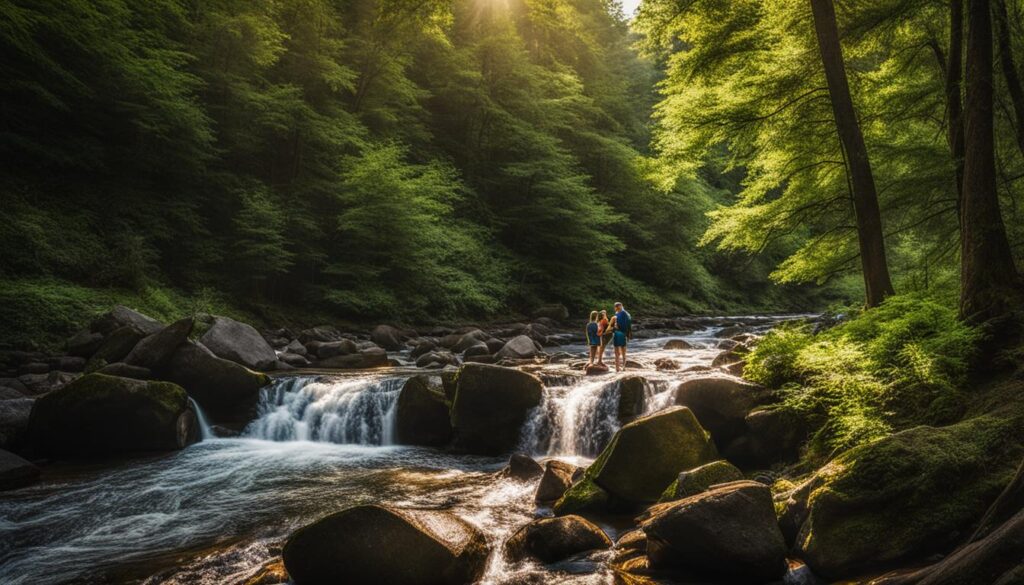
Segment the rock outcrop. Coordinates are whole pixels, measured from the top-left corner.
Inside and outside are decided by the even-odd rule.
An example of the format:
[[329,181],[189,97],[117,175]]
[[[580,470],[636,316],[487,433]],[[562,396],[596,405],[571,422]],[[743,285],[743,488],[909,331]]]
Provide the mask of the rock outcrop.
[[206,347],[216,356],[236,363],[255,370],[269,370],[273,368],[277,360],[274,350],[259,333],[256,329],[247,324],[236,321],[227,317],[215,316],[210,326],[199,340]]
[[219,358],[203,345],[190,341],[180,345],[161,374],[169,380],[184,387],[203,409],[219,420],[248,421],[259,398],[259,390],[271,381],[265,374],[252,371],[234,362]]
[[442,389],[431,387],[426,376],[414,376],[406,381],[399,395],[396,406],[395,432],[397,441],[401,444],[432,446],[444,446],[451,440],[452,432],[448,403]]
[[458,373],[456,392],[451,411],[451,421],[455,431],[455,443],[458,448],[471,453],[494,454],[511,451],[518,443],[522,425],[531,409],[539,405],[542,397],[542,383],[536,376],[510,368],[473,363],[464,365]]

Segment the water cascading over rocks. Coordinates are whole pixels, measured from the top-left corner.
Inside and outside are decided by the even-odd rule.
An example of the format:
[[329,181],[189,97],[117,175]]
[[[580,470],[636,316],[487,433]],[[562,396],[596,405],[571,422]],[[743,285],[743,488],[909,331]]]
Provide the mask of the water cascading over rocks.
[[401,378],[370,378],[327,380],[311,377],[298,377],[278,380],[262,392],[258,410],[258,418],[249,425],[244,434],[248,437],[276,441],[308,440],[343,444],[386,445],[394,443],[394,418],[398,396],[405,381]]

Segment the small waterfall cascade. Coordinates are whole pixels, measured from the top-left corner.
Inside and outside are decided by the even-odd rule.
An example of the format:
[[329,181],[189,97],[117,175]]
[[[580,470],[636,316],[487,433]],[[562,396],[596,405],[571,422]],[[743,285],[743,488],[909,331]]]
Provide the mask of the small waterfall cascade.
[[644,407],[643,414],[650,414],[671,406],[675,405],[675,396],[674,387],[678,384],[678,380],[652,379],[648,379],[645,383]]
[[244,430],[244,436],[273,441],[317,441],[343,444],[386,445],[393,443],[395,414],[398,397],[405,380],[401,378],[326,379],[314,377],[296,377],[278,379],[262,391],[257,418]]
[[217,438],[213,431],[211,426],[204,412],[196,401],[189,397],[189,401],[195,413],[200,432],[200,436],[203,441]]
[[549,456],[575,456],[594,457],[599,454],[620,426],[619,415],[620,392],[618,381],[598,380],[584,380],[574,384],[546,388],[542,401],[524,425],[521,446],[526,452]]

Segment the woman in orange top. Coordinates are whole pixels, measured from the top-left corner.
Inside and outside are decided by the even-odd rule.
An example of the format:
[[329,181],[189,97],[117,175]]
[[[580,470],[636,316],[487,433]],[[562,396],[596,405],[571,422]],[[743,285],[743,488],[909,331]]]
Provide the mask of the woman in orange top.
[[605,351],[605,349],[612,339],[613,332],[609,326],[609,321],[606,310],[600,310],[600,318],[598,322],[598,335],[600,338],[600,346],[598,350],[598,364],[603,365],[603,358]]

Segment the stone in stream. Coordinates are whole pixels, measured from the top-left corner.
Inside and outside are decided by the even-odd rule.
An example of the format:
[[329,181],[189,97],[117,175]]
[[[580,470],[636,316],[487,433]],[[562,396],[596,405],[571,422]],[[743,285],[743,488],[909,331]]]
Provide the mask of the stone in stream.
[[655,502],[681,471],[694,468],[717,459],[717,452],[708,435],[688,408],[675,406],[636,420],[620,428],[605,449],[587,470],[582,480],[575,483],[555,505],[555,512],[559,514],[585,509],[591,509],[599,504],[595,500],[609,499],[613,506],[617,503],[631,504]]
[[733,350],[728,350],[722,352],[713,359],[711,366],[714,367],[726,367],[733,364],[738,363],[743,361],[744,355]]
[[442,368],[448,365],[458,365],[458,360],[451,352],[445,351],[431,351],[418,357],[415,362],[417,367],[424,368]]
[[16,455],[5,450],[0,449],[0,491],[11,490],[18,489],[33,484],[38,480],[40,473],[39,468],[30,462]]
[[249,420],[258,400],[260,388],[268,384],[271,379],[265,374],[255,372],[236,363],[218,357],[200,343],[188,341],[178,347],[167,366],[160,371],[161,376],[186,388],[190,395],[214,418],[235,421]]
[[511,454],[508,464],[499,473],[500,477],[514,479],[520,481],[530,481],[539,477],[544,473],[544,469],[538,462],[528,455],[519,453]]
[[557,460],[550,460],[546,464],[535,494],[535,502],[541,504],[550,504],[562,497],[572,484],[574,476],[579,468],[569,463]]
[[687,341],[682,339],[671,339],[664,345],[663,350],[688,350],[695,349],[693,345]]
[[[310,365],[309,361],[305,356],[287,352],[278,354],[279,361],[291,367],[305,367]],[[277,369],[281,369],[279,366]]]
[[452,425],[455,430],[455,446],[470,453],[494,455],[512,450],[519,441],[520,431],[530,411],[540,404],[542,396],[542,383],[537,377],[515,369],[473,363],[462,366],[458,374],[456,390],[451,412]]
[[618,408],[619,420],[624,423],[643,413],[644,409],[646,379],[639,376],[629,376],[618,381],[619,403]]
[[754,408],[765,400],[766,392],[762,387],[731,377],[715,376],[689,379],[679,384],[675,391],[675,403],[691,409],[703,427],[709,431],[717,444],[724,449],[731,441],[745,433],[745,418]]
[[306,347],[311,342],[328,342],[341,340],[343,336],[339,330],[333,326],[327,325],[323,325],[304,330],[299,332],[297,340]]
[[452,432],[449,415],[449,408],[443,391],[439,388],[432,388],[426,376],[413,376],[406,381],[398,397],[396,407],[395,431],[397,442],[401,444],[431,446],[444,446],[451,440]]
[[719,460],[695,468],[690,470],[682,471],[674,482],[667,488],[658,502],[669,502],[692,496],[705,491],[715,485],[738,481],[743,479],[743,473],[728,461]]
[[359,349],[357,345],[354,341],[347,339],[328,342],[315,342],[315,353],[317,358],[321,359],[325,359],[341,355],[349,355],[358,353]]
[[163,367],[169,360],[179,345],[187,339],[193,328],[194,320],[191,316],[180,320],[140,340],[125,358],[124,363],[131,366],[136,366],[153,370]]
[[161,330],[165,326],[155,319],[121,305],[117,305],[107,313],[94,320],[90,326],[90,330],[106,337],[119,328],[130,326],[141,332],[142,336],[153,334]]
[[585,367],[585,375],[591,376],[594,375],[600,375],[609,373],[610,369],[607,365],[603,364],[599,364],[595,363]]
[[351,508],[332,514],[294,532],[287,540],[282,554],[287,572],[296,585],[302,585],[339,582],[398,585],[461,585],[476,582],[484,572],[489,551],[486,537],[475,527],[447,512],[397,509],[374,505],[365,505]]
[[612,546],[611,540],[598,526],[577,515],[570,515],[554,518],[544,518],[532,521],[518,529],[505,543],[505,555],[514,562],[529,558],[535,558],[545,563],[553,563],[583,552],[598,549],[606,549]]
[[357,353],[348,355],[338,355],[319,361],[317,366],[324,368],[349,369],[367,369],[388,366],[389,364],[386,350],[378,347],[374,347],[361,350]]
[[477,344],[469,347],[463,351],[463,357],[467,358],[479,356],[486,356],[491,354],[491,351],[486,343],[478,342]]
[[495,355],[498,360],[507,359],[525,359],[535,357],[541,350],[534,341],[529,337],[525,335],[520,335],[508,341]]
[[659,358],[654,361],[654,367],[659,371],[672,371],[680,369],[681,365],[677,361],[670,358]]
[[199,341],[218,357],[229,360],[254,370],[268,370],[273,368],[277,360],[276,354],[273,349],[254,327],[223,316],[215,316],[209,328],[202,336]]
[[739,481],[715,486],[709,490],[682,500],[652,506],[641,519],[640,525],[647,537],[647,555],[654,568],[678,568],[722,580],[749,582],[764,582],[779,579],[787,572],[785,543],[777,523],[770,489],[762,484],[750,481]]
[[414,360],[419,357],[434,350],[438,347],[435,342],[427,339],[420,339],[409,353],[410,358]]
[[391,325],[377,325],[371,332],[370,337],[374,343],[388,351],[398,351],[403,349],[402,340],[403,336],[401,331]]
[[29,419],[34,400],[22,397],[19,393],[18,398],[0,400],[0,449],[17,450],[23,445],[28,426]]
[[476,329],[464,334],[463,334],[455,344],[451,346],[451,351],[454,353],[462,353],[471,347],[480,344],[486,345],[486,341],[491,338],[490,334],[478,329]]
[[198,439],[198,424],[184,388],[170,382],[142,381],[99,374],[89,374],[36,400],[31,412],[27,432],[28,440],[36,452],[52,456],[95,456],[134,451],[156,451],[180,449]]

